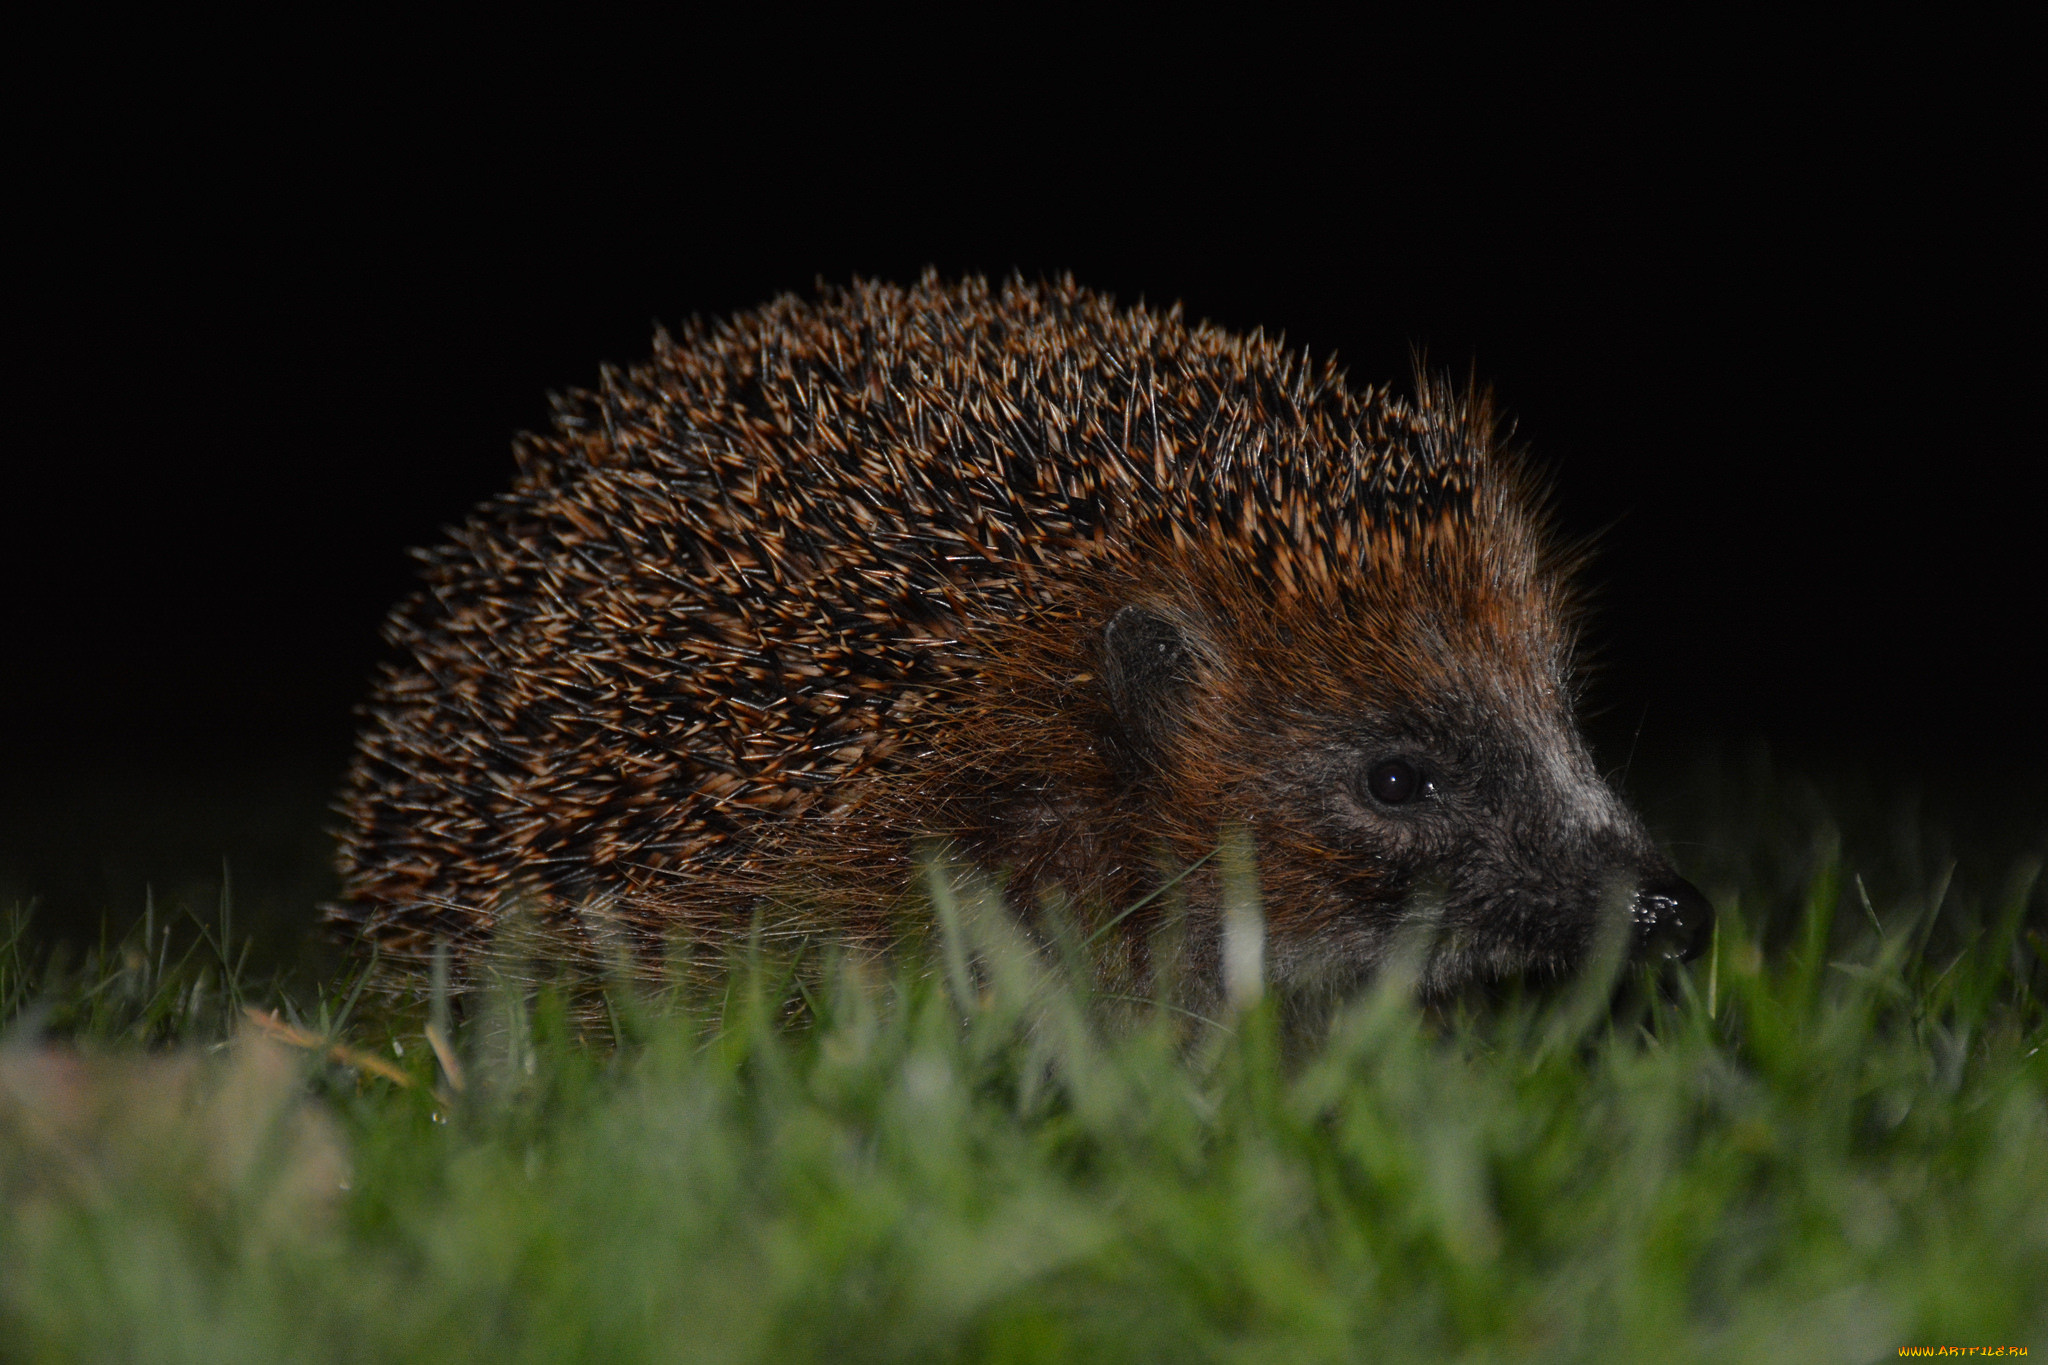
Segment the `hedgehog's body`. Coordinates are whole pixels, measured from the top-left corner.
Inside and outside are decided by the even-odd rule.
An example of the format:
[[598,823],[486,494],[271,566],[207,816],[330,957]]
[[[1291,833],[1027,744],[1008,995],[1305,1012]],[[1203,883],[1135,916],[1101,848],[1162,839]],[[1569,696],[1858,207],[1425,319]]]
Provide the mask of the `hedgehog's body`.
[[[409,655],[380,678],[344,799],[344,913],[398,953],[478,938],[516,901],[566,925],[597,915],[650,936],[743,930],[760,907],[857,938],[887,935],[882,908],[907,887],[913,841],[938,834],[1010,877],[1020,901],[1058,884],[1084,904],[1128,904],[1171,862],[1199,859],[1232,821],[1254,834],[1278,975],[1352,977],[1370,969],[1420,889],[1441,912],[1433,981],[1570,967],[1586,951],[1601,899],[1619,884],[1637,893],[1638,919],[1688,918],[1699,908],[1593,770],[1569,713],[1569,638],[1560,586],[1524,488],[1496,451],[1485,412],[1429,387],[1412,403],[1346,384],[1274,344],[1111,304],[1071,286],[944,287],[928,279],[914,290],[861,286],[658,341],[653,361],[560,404],[555,435],[522,441],[515,491],[486,504],[427,564],[425,588],[394,614],[389,637]],[[1193,878],[1196,915],[1214,902]]]

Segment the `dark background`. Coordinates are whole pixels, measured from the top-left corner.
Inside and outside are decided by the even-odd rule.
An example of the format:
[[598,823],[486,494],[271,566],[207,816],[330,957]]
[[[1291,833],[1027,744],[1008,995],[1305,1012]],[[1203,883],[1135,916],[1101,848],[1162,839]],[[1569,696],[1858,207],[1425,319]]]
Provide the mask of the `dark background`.
[[1006,69],[692,46],[638,68],[389,45],[301,35],[255,64],[207,48],[90,50],[21,115],[14,180],[32,248],[15,255],[0,577],[0,884],[40,894],[60,924],[133,911],[143,886],[200,886],[229,858],[246,891],[297,923],[323,888],[322,805],[343,762],[382,614],[409,584],[405,554],[509,480],[508,437],[546,421],[545,394],[644,356],[654,322],[737,310],[825,277],[1069,271],[1093,287],[1339,353],[1357,380],[1406,379],[1413,355],[1488,383],[1556,484],[1564,529],[1597,536],[1592,730],[1605,761],[1651,764],[1746,740],[1895,783],[2004,798],[2048,773],[2038,324],[2041,160],[2020,134],[2040,113],[1961,45],[1905,41],[1880,54],[1801,34],[1683,69],[1648,58],[1546,65],[1499,34],[1493,67],[1419,79],[1386,47],[1310,33],[1258,40],[1179,74],[1169,59],[1046,48]]

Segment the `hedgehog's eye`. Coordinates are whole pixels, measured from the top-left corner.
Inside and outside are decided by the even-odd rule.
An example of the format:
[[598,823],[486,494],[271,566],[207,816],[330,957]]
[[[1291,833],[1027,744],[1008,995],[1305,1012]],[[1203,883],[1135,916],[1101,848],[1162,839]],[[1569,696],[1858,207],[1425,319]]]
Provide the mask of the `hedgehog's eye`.
[[1374,766],[1366,776],[1366,790],[1378,802],[1389,805],[1403,804],[1426,792],[1428,785],[1412,764],[1400,760],[1390,760]]

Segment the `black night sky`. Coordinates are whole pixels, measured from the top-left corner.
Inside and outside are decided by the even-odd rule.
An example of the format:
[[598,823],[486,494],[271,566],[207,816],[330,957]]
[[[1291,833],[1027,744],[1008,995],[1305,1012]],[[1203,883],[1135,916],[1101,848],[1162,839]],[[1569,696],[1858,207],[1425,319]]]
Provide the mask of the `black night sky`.
[[409,583],[405,553],[509,480],[512,432],[545,422],[546,394],[643,357],[654,322],[740,309],[825,277],[1071,271],[1086,285],[1338,353],[1356,381],[1407,380],[1412,358],[1487,382],[1557,486],[1566,531],[1596,535],[1594,735],[1608,763],[1743,741],[1905,782],[2005,790],[2048,771],[2040,315],[2039,156],[2015,132],[2036,121],[1992,79],[1960,96],[1926,78],[1964,56],[1878,59],[1803,47],[1783,60],[1602,83],[1557,70],[1399,90],[1339,43],[1299,77],[1248,48],[1244,80],[1143,78],[1110,62],[932,78],[925,66],[691,59],[688,78],[561,81],[515,63],[441,55],[151,74],[149,52],[122,52],[25,116],[15,204],[34,246],[12,257],[7,492],[0,499],[0,878],[80,914],[231,858],[258,882],[317,844],[323,793],[340,769],[383,612]]

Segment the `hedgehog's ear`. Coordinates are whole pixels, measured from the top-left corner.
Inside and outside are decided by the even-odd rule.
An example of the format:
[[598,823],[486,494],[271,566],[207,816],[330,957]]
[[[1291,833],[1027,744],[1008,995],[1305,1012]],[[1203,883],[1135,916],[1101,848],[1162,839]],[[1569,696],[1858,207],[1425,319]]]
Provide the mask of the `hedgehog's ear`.
[[1113,710],[1130,752],[1147,763],[1155,762],[1180,725],[1184,701],[1194,682],[1195,653],[1179,624],[1148,607],[1133,605],[1118,610],[1103,631],[1102,674]]

